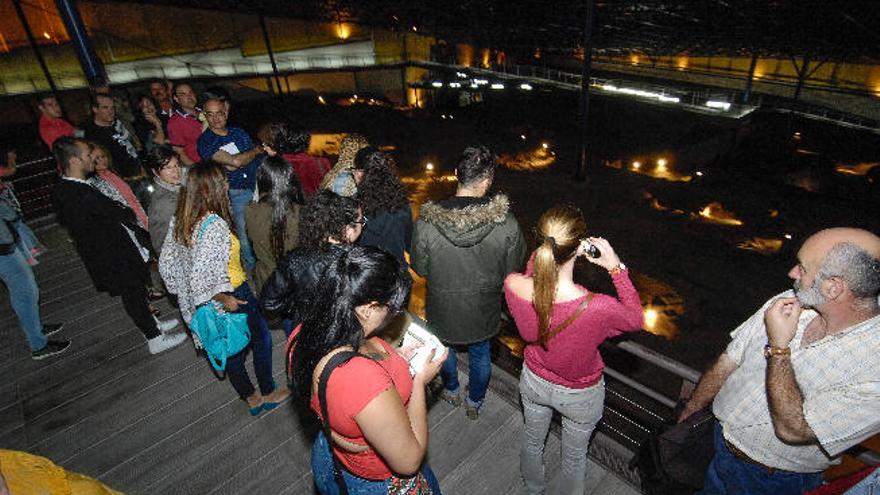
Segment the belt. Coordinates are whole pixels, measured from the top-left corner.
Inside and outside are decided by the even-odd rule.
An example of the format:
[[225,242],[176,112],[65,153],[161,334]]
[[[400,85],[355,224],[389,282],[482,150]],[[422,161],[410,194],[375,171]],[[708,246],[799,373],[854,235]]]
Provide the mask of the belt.
[[725,438],[724,441],[725,446],[732,455],[736,458],[759,467],[770,475],[772,475],[780,469],[765,465],[751,458],[746,454],[732,444]]

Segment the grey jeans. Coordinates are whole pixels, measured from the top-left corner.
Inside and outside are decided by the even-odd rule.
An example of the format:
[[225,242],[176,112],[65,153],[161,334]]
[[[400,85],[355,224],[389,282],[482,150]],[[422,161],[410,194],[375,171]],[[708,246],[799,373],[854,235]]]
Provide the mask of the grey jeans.
[[592,386],[584,389],[574,389],[552,383],[536,375],[524,363],[520,379],[520,392],[523,405],[524,427],[520,459],[521,472],[527,494],[541,494],[545,492],[545,478],[543,458],[545,443],[554,410],[562,415],[561,462],[558,490],[559,494],[583,494],[589,442],[592,433],[602,416],[605,392],[604,379]]

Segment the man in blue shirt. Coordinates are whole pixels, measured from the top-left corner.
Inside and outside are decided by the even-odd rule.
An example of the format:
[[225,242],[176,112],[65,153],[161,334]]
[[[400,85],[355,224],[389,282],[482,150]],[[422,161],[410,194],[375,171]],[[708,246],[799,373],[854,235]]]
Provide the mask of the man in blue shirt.
[[253,271],[256,262],[253,250],[247,235],[244,212],[247,204],[253,200],[256,182],[256,173],[261,161],[258,157],[265,153],[262,145],[255,145],[249,135],[241,128],[227,127],[229,105],[218,95],[208,94],[203,104],[203,112],[207,119],[208,127],[198,139],[198,151],[203,160],[211,159],[220,163],[225,167],[229,189],[230,204],[232,211],[236,234],[240,241],[242,261],[248,271]]

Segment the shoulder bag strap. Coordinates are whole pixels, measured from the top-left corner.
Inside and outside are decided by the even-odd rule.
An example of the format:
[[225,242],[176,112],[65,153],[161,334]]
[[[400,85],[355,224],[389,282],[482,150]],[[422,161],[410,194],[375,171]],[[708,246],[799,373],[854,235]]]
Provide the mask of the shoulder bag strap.
[[204,234],[207,229],[212,223],[220,218],[217,214],[210,213],[203,219],[199,229],[198,239],[200,240]]
[[342,351],[332,356],[325,365],[320,375],[318,383],[318,395],[322,418],[322,427],[334,465],[334,471],[337,483],[342,495],[347,495],[347,487],[342,474],[340,463],[333,451],[333,440],[331,434],[330,422],[326,397],[326,390],[330,375],[335,368],[347,362],[352,358],[363,355],[358,352],[352,351]]
[[574,312],[564,321],[549,332],[546,338],[547,341],[554,337],[576,320],[586,309],[589,304],[592,300],[594,296],[593,292],[588,292],[584,299]]

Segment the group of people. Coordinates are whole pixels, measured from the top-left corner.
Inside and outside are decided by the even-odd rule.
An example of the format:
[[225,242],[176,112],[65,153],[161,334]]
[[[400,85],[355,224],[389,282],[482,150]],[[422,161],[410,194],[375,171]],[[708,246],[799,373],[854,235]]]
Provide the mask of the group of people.
[[[138,100],[145,124],[131,134],[115,115],[117,101],[107,93],[92,96],[93,119],[82,136],[62,125],[53,97],[41,100],[41,136],[50,138],[62,176],[52,196],[60,224],[66,227],[97,289],[121,296],[123,307],[146,338],[150,353],[162,352],[186,341],[186,333],[172,333],[178,320],[158,320],[149,303],[151,293],[168,290],[187,325],[200,306],[211,305],[221,312],[246,314],[250,343],[225,363],[230,384],[254,417],[275,408],[293,394],[308,404],[325,426],[312,447],[313,480],[321,493],[440,493],[440,487],[426,460],[428,440],[426,385],[439,375],[443,383],[442,398],[478,421],[491,377],[491,347],[505,304],[526,344],[520,386],[524,420],[520,465],[526,493],[545,493],[544,446],[554,412],[562,416],[560,493],[583,493],[588,444],[602,413],[604,398],[603,362],[597,347],[606,339],[643,328],[640,297],[624,264],[607,239],[590,235],[584,215],[574,206],[560,204],[543,213],[535,227],[537,248],[527,257],[525,239],[505,194],[491,194],[497,158],[485,147],[466,148],[456,163],[456,195],[423,205],[416,222],[393,158],[354,133],[342,140],[336,165],[308,154],[309,134],[284,123],[268,123],[253,140],[243,129],[226,125],[233,104],[221,91],[207,91],[198,107],[191,84],[157,82],[151,97]],[[879,336],[880,238],[861,229],[830,229],[809,238],[799,252],[794,291],[775,298],[733,333],[733,341],[699,384],[680,419],[714,402],[718,440],[704,493],[765,493],[770,486],[781,493],[800,493],[819,484],[818,474],[842,451],[880,429],[880,394],[876,377]],[[426,320],[449,351],[413,374],[408,363],[416,349],[394,347],[382,332],[407,305],[412,281],[409,269],[427,280]],[[617,295],[598,294],[575,282],[574,267],[579,258],[608,273]],[[288,340],[287,369],[292,389],[273,380],[271,321],[278,320]],[[56,327],[28,321],[15,307],[33,347]],[[467,386],[459,382],[457,352],[468,352]],[[48,355],[64,351],[70,342],[56,340]],[[253,354],[254,385],[245,366],[247,353]],[[0,241],[13,238],[0,226]]]

